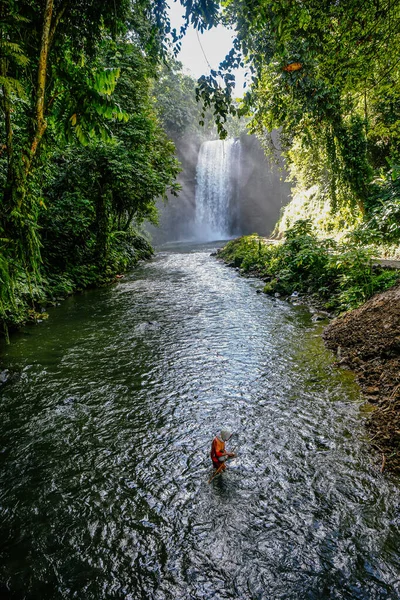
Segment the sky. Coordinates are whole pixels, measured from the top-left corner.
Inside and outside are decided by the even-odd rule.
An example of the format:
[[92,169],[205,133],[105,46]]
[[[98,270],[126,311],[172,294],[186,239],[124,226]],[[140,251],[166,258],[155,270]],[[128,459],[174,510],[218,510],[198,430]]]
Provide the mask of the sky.
[[[195,31],[191,26],[188,30],[182,41],[182,48],[177,58],[184,66],[196,79],[203,75],[207,75],[210,71],[210,67],[215,70],[217,69],[219,64],[225,57],[232,47],[233,32],[220,25],[202,33]],[[170,11],[171,25],[178,30],[182,23],[182,14],[184,10],[179,2],[174,2],[170,1]],[[237,97],[242,96],[245,90],[243,89],[244,77],[244,69],[239,69],[234,72],[236,79],[236,84],[235,93]]]

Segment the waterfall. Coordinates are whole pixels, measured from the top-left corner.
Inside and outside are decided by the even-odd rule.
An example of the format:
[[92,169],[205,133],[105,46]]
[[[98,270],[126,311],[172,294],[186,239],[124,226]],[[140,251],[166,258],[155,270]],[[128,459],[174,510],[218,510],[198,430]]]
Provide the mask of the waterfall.
[[235,232],[237,217],[237,181],[239,176],[240,158],[240,141],[231,139],[224,141],[219,140],[204,142],[201,147],[198,158],[196,174],[196,207],[195,218],[196,238],[206,241],[230,238]]

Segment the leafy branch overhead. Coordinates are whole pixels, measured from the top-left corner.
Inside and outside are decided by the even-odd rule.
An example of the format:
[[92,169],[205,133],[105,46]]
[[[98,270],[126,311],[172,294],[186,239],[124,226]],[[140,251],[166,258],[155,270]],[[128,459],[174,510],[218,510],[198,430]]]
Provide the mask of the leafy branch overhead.
[[[296,181],[298,171],[305,171],[291,149],[300,143],[310,157],[318,152],[324,165],[324,178],[318,181],[319,186],[328,190],[333,211],[341,205],[353,206],[353,210],[363,215],[371,203],[371,181],[378,170],[399,162],[399,109],[400,3],[351,0],[338,2],[307,0],[300,2],[271,0],[249,3],[245,0],[228,0],[222,7],[220,19],[235,31],[236,37],[232,50],[221,64],[219,69],[200,79],[198,95],[205,103],[214,105],[222,136],[224,121],[230,110],[234,110],[231,80],[227,78],[238,66],[246,68],[252,85],[243,98],[239,112],[252,115],[251,131],[268,141],[267,132],[279,127],[281,134],[281,147],[286,153],[287,163]],[[309,178],[313,179],[313,168],[309,159]]]

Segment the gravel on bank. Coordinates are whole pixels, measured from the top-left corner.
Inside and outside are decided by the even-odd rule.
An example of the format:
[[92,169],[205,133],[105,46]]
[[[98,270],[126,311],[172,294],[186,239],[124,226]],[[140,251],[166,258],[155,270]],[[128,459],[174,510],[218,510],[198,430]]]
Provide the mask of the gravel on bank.
[[365,397],[374,407],[367,422],[371,443],[381,454],[381,470],[389,470],[400,475],[400,285],[376,295],[360,307],[347,313],[331,322],[326,328],[323,335],[326,346],[336,353],[338,360],[338,365],[346,367],[354,371]]

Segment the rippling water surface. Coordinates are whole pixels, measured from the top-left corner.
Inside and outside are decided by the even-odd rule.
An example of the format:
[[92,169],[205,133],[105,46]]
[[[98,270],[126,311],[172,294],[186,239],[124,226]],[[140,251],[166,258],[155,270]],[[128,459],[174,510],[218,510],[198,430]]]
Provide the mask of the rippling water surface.
[[[247,280],[211,257],[209,248],[182,248],[165,251],[114,286],[71,298],[52,313],[49,321],[15,336],[13,345],[5,351],[6,366],[14,373],[13,380],[2,388],[0,407],[0,496],[1,598],[98,600],[105,599],[187,600],[344,599],[400,599],[399,483],[383,477],[371,462],[364,431],[358,391],[349,374],[336,371],[320,339],[321,327],[312,323],[308,312],[256,293],[259,282]],[[207,484],[212,471],[208,455],[211,439],[222,424],[236,432],[231,445],[239,454],[226,473]]]

